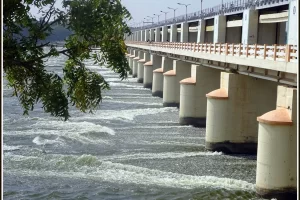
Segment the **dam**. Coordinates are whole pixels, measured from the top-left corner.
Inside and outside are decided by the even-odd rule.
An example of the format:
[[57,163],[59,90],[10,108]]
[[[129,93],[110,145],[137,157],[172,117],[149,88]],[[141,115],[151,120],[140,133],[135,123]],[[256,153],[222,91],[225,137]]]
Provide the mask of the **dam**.
[[206,127],[205,138],[205,149],[213,151],[220,151],[231,154],[257,154],[256,185],[256,191],[258,195],[266,197],[289,198],[296,197],[297,189],[297,110],[298,42],[297,38],[298,30],[298,13],[297,0],[265,0],[263,1],[236,1],[186,15],[145,26],[132,28],[132,35],[126,36],[127,56],[132,75],[146,88],[152,89],[152,95],[163,98],[163,107],[177,107],[179,111],[179,124],[184,125],[191,125],[195,127]]

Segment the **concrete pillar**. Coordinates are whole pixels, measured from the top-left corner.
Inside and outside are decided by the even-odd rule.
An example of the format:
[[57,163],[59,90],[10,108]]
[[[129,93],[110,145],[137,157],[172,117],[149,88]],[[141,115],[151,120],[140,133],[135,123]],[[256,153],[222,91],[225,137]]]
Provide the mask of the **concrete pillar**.
[[180,103],[179,118],[180,124],[185,125],[192,125],[198,127],[206,127],[206,119],[207,103],[206,94],[211,91],[219,88],[220,84],[220,70],[202,66],[203,65],[192,65],[191,70],[191,77],[184,79],[180,81]]
[[205,39],[205,20],[203,19],[201,20],[199,20],[198,25],[197,39],[197,43],[204,43]]
[[214,17],[214,43],[225,43],[226,37],[226,26],[227,28],[226,16],[220,15]]
[[298,19],[297,14],[298,16],[298,9],[297,2],[298,1],[294,0],[290,2],[289,7],[289,18],[287,23],[288,25],[287,43],[287,44],[296,45],[298,44]]
[[141,41],[142,40],[141,35],[142,35],[140,31],[137,31],[137,41]]
[[170,42],[177,42],[177,25],[176,24],[172,24],[170,30]]
[[150,29],[150,41],[154,41],[155,37],[153,36],[155,36],[154,31],[154,29]]
[[153,75],[153,71],[161,67],[161,56],[160,56],[153,54],[151,56],[151,61],[148,62],[144,64],[144,88],[148,88],[152,89]]
[[159,68],[153,71],[153,81],[152,92],[152,96],[157,96],[162,98],[163,96],[163,88],[164,78],[163,73],[164,73],[172,69],[173,67],[173,59],[171,59],[167,57],[163,56],[162,59],[162,63],[161,68]]
[[160,42],[161,41],[160,36],[161,38],[160,27],[158,27],[154,30],[156,31],[155,34],[155,42]]
[[206,131],[206,149],[213,151],[222,151],[226,153],[256,153],[257,149],[257,135],[258,126],[256,121],[256,117],[275,107],[276,103],[276,93],[277,83],[270,81],[243,75],[234,74],[225,72],[221,72],[221,85],[220,89],[215,90],[207,94],[207,108]]
[[257,118],[259,123],[258,132],[257,166],[256,175],[256,192],[261,196],[271,199],[271,198],[282,199],[297,199],[297,88],[290,88],[286,86],[278,86],[277,97],[276,110],[271,111]]
[[145,30],[141,30],[141,41],[145,41]]
[[188,23],[181,23],[181,31],[180,38],[180,42],[188,42],[189,28],[189,27]]
[[139,51],[137,50],[135,50],[135,57],[133,59],[132,75],[133,79],[134,78],[138,77],[137,76],[138,62],[137,61],[139,60],[139,56],[138,55]]
[[258,10],[245,10],[243,13],[242,33],[242,43],[245,44],[256,44],[258,40],[258,21],[259,19],[258,14]]
[[145,31],[145,41],[150,40],[150,30],[148,29],[146,30]]
[[135,50],[131,49],[130,52],[129,61],[129,65],[130,69],[129,74],[132,75],[133,65],[133,59],[135,56]]
[[191,71],[191,64],[183,61],[178,60],[174,60],[173,63],[173,70],[170,70],[164,73],[163,96],[163,106],[166,107],[179,107],[180,97],[180,84],[179,82],[183,79],[190,77]]
[[145,52],[141,51],[139,53],[139,60],[136,62],[138,62],[137,77],[138,78],[137,81],[139,83],[143,83],[144,69],[144,65],[146,62],[145,58],[144,57],[144,53]]
[[162,36],[161,40],[162,42],[166,42],[167,41],[168,31],[168,27],[167,26],[163,26],[162,29]]

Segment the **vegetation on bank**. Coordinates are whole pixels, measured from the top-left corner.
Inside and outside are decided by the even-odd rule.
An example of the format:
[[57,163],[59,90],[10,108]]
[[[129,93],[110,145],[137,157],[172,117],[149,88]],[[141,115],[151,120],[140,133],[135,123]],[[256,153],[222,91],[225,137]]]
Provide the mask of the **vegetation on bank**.
[[[41,103],[45,112],[49,113],[54,116],[63,118],[65,121],[70,117],[69,110],[69,105],[73,105],[83,112],[92,111],[98,107],[102,99],[101,90],[109,89],[109,85],[100,74],[91,71],[85,67],[83,61],[92,58],[100,66],[104,65],[119,74],[121,79],[126,78],[129,68],[127,60],[125,56],[126,48],[124,41],[124,35],[130,34],[130,30],[126,23],[131,17],[127,9],[121,4],[120,0],[63,0],[63,9],[59,9],[55,7],[56,0],[3,0],[3,20],[4,24],[3,45],[3,67],[8,81],[8,85],[14,89],[13,95],[17,97],[24,110],[24,115],[34,108],[37,103]],[[62,78],[53,72],[47,72],[45,62],[46,58],[58,56],[62,54],[68,57],[63,68],[64,76]],[[61,31],[69,36],[63,38],[65,43],[63,51],[51,43]],[[29,12],[32,6],[37,7],[41,15],[39,21]],[[101,57],[91,53],[93,45],[100,48]],[[43,51],[45,46],[50,46],[50,51]]]

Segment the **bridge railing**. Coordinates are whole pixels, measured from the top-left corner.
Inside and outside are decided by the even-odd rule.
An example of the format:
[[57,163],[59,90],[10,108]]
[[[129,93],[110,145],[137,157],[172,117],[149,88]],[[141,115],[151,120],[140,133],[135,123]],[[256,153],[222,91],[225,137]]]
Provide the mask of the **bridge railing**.
[[[217,6],[212,7],[203,9],[200,11],[195,12],[187,14],[187,21],[192,20],[203,19],[208,17],[212,17],[218,15],[227,13],[231,13],[244,10],[250,8],[254,8],[266,5],[270,5],[280,3],[287,3],[291,1],[289,0],[232,0],[232,1],[217,5]],[[148,29],[160,26],[171,25],[171,24],[184,22],[185,20],[186,15],[181,15],[174,18],[169,18],[169,19],[148,25],[144,26],[131,27],[131,31],[136,31],[146,29]]]
[[288,62],[298,62],[297,52],[298,50],[297,45],[261,45],[253,44],[255,45],[239,44],[231,44],[227,43],[223,44],[217,43],[212,44],[210,43],[192,43],[170,42],[143,42],[131,41],[125,43],[130,44],[142,45],[146,46],[165,48],[180,50],[197,52],[204,53],[223,55],[235,56],[247,58],[251,58],[268,60]]

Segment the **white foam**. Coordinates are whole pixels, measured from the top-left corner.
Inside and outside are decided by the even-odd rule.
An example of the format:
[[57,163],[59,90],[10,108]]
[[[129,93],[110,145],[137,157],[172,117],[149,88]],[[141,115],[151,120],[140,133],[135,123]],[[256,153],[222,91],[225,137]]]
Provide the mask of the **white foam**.
[[171,152],[166,152],[168,153],[142,153],[123,155],[109,156],[102,158],[105,160],[111,161],[128,160],[136,160],[147,159],[145,160],[152,159],[167,159],[184,158],[189,157],[208,156],[218,156],[223,155],[222,152],[188,152],[190,153],[183,152],[179,152],[175,153]]
[[136,142],[131,142],[130,144],[148,145],[160,145],[165,146],[169,145],[174,146],[187,146],[191,147],[192,146],[197,147],[204,146],[204,145],[197,143],[184,142],[180,141],[179,142],[173,141],[138,141]]
[[[114,87],[119,86],[120,87],[135,88],[143,88],[143,86],[141,85],[132,85],[119,82],[110,82],[109,85]],[[146,88],[145,88],[143,89],[148,89]]]
[[[82,121],[76,122],[66,121],[68,122],[60,121],[38,120],[36,123],[31,125],[28,130],[16,131],[11,131],[4,133],[7,135],[20,135],[24,136],[29,135],[35,135],[39,136],[44,135],[55,135],[60,137],[53,141],[51,141],[36,137],[33,142],[37,144],[51,144],[60,143],[56,140],[63,141],[63,138],[66,138],[83,143],[100,144],[110,144],[109,140],[102,139],[103,133],[111,135],[115,135],[115,131],[113,129],[103,126],[94,124],[94,123]],[[99,135],[96,139],[95,137],[91,138],[88,133],[93,133]]]
[[105,96],[101,98],[104,99],[115,99],[109,96]]
[[142,98],[144,96],[149,95],[148,99],[149,98],[160,98],[158,97],[154,97],[150,95],[152,94],[139,94],[129,93],[125,93],[115,94],[112,92],[111,96],[115,97],[119,97],[121,98],[129,96],[128,98],[132,97],[133,96],[137,98]]
[[142,109],[122,110],[101,110],[96,112],[95,114],[91,115],[80,116],[78,119],[80,120],[87,119],[97,119],[116,120],[125,120],[132,121],[136,118],[134,117],[145,115],[150,115],[168,112],[176,112],[178,111],[177,108],[171,107],[165,107],[163,108],[152,108]]
[[150,89],[141,87],[115,87],[112,89],[121,90],[147,90],[152,91]]
[[161,103],[156,103],[144,102],[140,102],[136,101],[136,102],[131,101],[127,101],[126,103],[126,101],[110,100],[106,100],[105,102],[115,103],[128,104],[143,105],[151,105],[149,106],[154,105],[159,106],[163,104]]
[[[154,185],[163,187],[176,188],[191,189],[207,187],[216,188],[223,188],[231,190],[246,190],[255,191],[255,185],[245,181],[229,178],[221,178],[213,176],[197,176],[168,172],[129,165],[125,164],[115,163],[108,161],[102,161],[96,157],[91,155],[73,156],[51,155],[46,154],[46,155],[22,161],[26,164],[27,169],[17,170],[13,170],[13,154],[10,157],[12,169],[6,169],[6,173],[12,173],[20,175],[46,177],[64,177],[82,179],[91,179],[97,181],[103,181],[121,184]],[[37,170],[36,166],[40,166]]]
[[23,147],[21,146],[11,146],[3,144],[3,151],[11,151],[18,150]]
[[105,126],[95,124],[91,122],[82,121],[78,122],[66,121],[38,121],[37,123],[32,125],[32,127],[42,127],[47,129],[48,128],[52,128],[60,130],[66,130],[73,133],[74,132],[81,134],[93,132],[102,132],[107,133],[111,135],[115,135],[115,131],[112,129]]
[[135,96],[131,97],[119,96],[118,98],[118,95],[114,95],[117,96],[113,99],[162,99],[160,97],[146,96],[147,97],[140,95],[142,96]]
[[40,138],[42,137],[38,136],[34,138],[32,142],[36,144],[36,145],[40,145],[53,144],[57,144],[62,145],[65,143],[58,137],[52,140],[48,139]]
[[105,80],[108,82],[115,82],[130,83],[137,83],[137,78],[129,78],[121,80],[121,78],[106,78]]
[[173,126],[169,125],[171,126],[168,125],[164,126],[151,126],[145,125],[147,126],[140,126],[128,127],[116,128],[116,130],[124,130],[139,129],[162,129],[177,128],[190,128],[194,126],[188,125],[180,125],[176,126],[172,125]]

